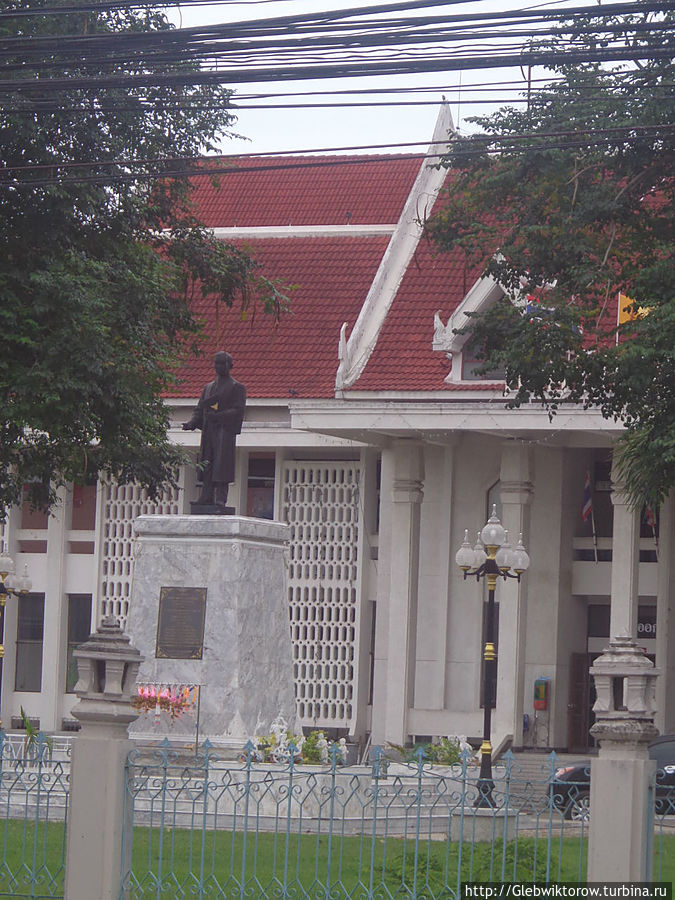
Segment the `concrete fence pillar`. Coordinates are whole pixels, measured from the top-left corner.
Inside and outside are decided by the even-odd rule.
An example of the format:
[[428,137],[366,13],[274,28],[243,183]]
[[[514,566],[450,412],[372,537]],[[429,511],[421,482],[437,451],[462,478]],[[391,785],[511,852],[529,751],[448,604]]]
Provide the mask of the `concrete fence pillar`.
[[125,762],[132,744],[128,737],[127,726],[139,716],[130,701],[136,690],[136,677],[142,657],[119,627],[118,620],[108,616],[94,635],[73,653],[77,661],[79,679],[75,688],[79,700],[72,713],[81,722],[82,730],[73,741],[66,865],[65,896],[68,900],[120,900],[122,860],[122,835],[130,809],[125,814]]
[[620,636],[611,640],[610,645],[596,661],[590,670],[595,682],[597,698],[593,708],[597,719],[590,732],[600,742],[599,756],[591,762],[590,820],[588,870],[588,882],[629,881],[645,881],[647,870],[649,811],[649,782],[655,771],[655,763],[648,757],[648,744],[659,734],[654,724],[656,669],[630,636]]

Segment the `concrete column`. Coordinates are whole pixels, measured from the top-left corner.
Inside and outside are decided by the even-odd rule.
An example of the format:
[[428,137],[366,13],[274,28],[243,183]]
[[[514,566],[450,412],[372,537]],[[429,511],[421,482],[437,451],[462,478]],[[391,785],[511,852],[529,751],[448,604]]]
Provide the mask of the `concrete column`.
[[656,670],[630,637],[612,639],[609,647],[596,661],[590,671],[595,681],[597,699],[593,708],[597,719],[590,732],[600,743],[599,756],[591,761],[591,777],[588,882],[646,881],[647,866],[649,805],[649,781],[655,771],[655,762],[648,759],[648,744],[658,733],[654,725]]
[[228,505],[233,506],[238,516],[245,516],[247,507],[248,481],[249,451],[242,448],[237,448],[236,455],[235,480],[230,486],[228,496]]
[[277,521],[286,521],[284,473],[286,460],[289,454],[285,448],[280,448],[276,450],[275,461],[275,475],[274,498],[274,519]]
[[600,744],[599,756],[592,761],[591,777],[588,881],[643,881],[646,877],[648,841],[649,781],[655,770],[655,763],[648,759],[648,744],[658,733],[654,724],[657,671],[636,644],[637,630],[639,549],[639,514],[629,507],[627,498],[613,471],[612,501],[614,506],[613,547],[611,585],[610,644],[590,670],[595,682],[597,698],[593,708],[597,719],[590,732]]
[[[0,608],[0,613],[2,624],[0,639],[0,726],[6,730],[10,728],[12,711],[11,702],[14,685],[14,677],[16,653],[17,615],[17,602],[11,597],[8,603],[6,594],[3,598],[5,602]],[[19,575],[23,574],[23,565],[21,558],[17,555],[18,547],[16,536],[20,521],[20,508],[14,506],[7,514],[4,525],[4,540],[9,554],[15,562],[15,568]]]
[[675,542],[675,492],[671,492],[670,496],[662,503],[660,510],[660,525],[657,590],[657,617],[656,662],[662,674],[657,681],[656,705],[657,709],[656,723],[661,733],[668,733],[675,730]]
[[425,447],[425,471],[427,481],[435,486],[433,492],[427,492],[421,511],[421,522],[419,588],[416,636],[414,708],[427,710],[444,710],[445,704],[448,604],[450,573],[450,565],[454,566],[455,549],[451,545],[454,447],[450,446],[429,446]]
[[370,682],[370,667],[371,637],[373,621],[373,597],[369,596],[370,570],[374,563],[371,554],[370,537],[376,533],[377,511],[377,469],[378,453],[372,448],[363,448],[360,454],[361,475],[360,492],[362,503],[362,526],[359,530],[357,558],[360,562],[357,571],[357,594],[360,599],[360,608],[357,614],[357,652],[354,664],[355,669],[353,707],[354,712],[351,734],[360,737],[369,729],[367,721],[367,710]]
[[611,496],[614,509],[613,524],[610,629],[610,637],[625,636],[637,638],[639,554],[639,511],[632,510],[628,504],[628,499],[613,471],[612,492]]
[[407,715],[412,702],[414,686],[414,657],[420,544],[420,508],[423,496],[424,470],[422,448],[418,442],[402,439],[394,445],[394,466],[391,499],[391,539],[388,563],[391,574],[389,596],[384,739],[393,743],[404,743],[407,738]]
[[66,866],[65,895],[69,900],[120,900],[122,874],[122,837],[126,827],[127,840],[131,838],[130,823],[131,806],[125,803],[125,761],[132,745],[128,738],[127,727],[139,715],[130,705],[141,657],[113,618],[104,619],[96,634],[75,651],[79,678],[75,689],[79,700],[72,712],[83,728],[73,742]]
[[[498,682],[494,735],[495,749],[510,735],[514,746],[522,746],[525,674],[525,631],[527,616],[527,595],[528,573],[519,584],[515,579],[498,580],[496,594],[499,605]],[[530,510],[533,492],[533,471],[532,449],[527,445],[511,442],[503,445],[500,476],[500,497],[502,505],[502,523],[508,533],[511,546],[516,547],[521,532],[526,546],[528,546]]]
[[92,608],[91,627],[92,631],[98,626],[101,616],[101,603],[103,579],[103,561],[105,553],[106,498],[107,494],[107,487],[105,481],[100,478],[97,483],[95,525],[95,539],[93,568],[95,575],[92,587]]
[[58,506],[48,519],[47,538],[47,557],[46,561],[48,577],[45,587],[42,688],[40,724],[43,731],[59,731],[61,726],[61,714],[66,682],[67,605],[64,590],[64,573],[67,544],[67,525],[72,497],[68,497],[66,487],[61,487],[58,492]]

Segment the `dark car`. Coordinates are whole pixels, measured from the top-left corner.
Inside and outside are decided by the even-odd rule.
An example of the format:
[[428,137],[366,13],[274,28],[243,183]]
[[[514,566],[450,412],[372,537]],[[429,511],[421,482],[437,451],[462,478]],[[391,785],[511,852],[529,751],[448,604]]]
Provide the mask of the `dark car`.
[[[590,781],[591,760],[585,760],[576,764],[558,768],[554,774],[551,790],[551,798],[554,808],[561,810],[566,818],[576,820],[587,820],[589,813]],[[649,746],[649,758],[657,762],[655,810],[659,815],[675,815],[675,734],[667,734],[657,738]]]

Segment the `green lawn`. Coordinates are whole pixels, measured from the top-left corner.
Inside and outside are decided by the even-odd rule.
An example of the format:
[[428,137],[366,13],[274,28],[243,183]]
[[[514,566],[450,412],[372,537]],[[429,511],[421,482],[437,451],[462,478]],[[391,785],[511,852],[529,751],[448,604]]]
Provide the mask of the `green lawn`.
[[[173,898],[181,895],[198,896],[200,883],[215,896],[238,896],[243,882],[247,899],[283,896],[282,885],[288,887],[290,896],[316,898],[329,896],[334,900],[367,896],[372,889],[378,897],[392,896],[430,900],[448,900],[463,881],[578,881],[586,875],[586,839],[579,836],[558,837],[549,844],[545,838],[526,837],[506,843],[449,843],[443,840],[421,841],[417,848],[413,839],[300,835],[289,837],[267,833],[245,835],[224,831],[208,831],[202,844],[200,831],[135,828],[132,861],[134,896]],[[51,824],[34,830],[30,823],[10,819],[0,825],[3,856],[0,865],[0,896],[41,897],[63,896],[65,833],[63,825]],[[656,839],[654,877],[661,881],[675,882],[675,835]]]

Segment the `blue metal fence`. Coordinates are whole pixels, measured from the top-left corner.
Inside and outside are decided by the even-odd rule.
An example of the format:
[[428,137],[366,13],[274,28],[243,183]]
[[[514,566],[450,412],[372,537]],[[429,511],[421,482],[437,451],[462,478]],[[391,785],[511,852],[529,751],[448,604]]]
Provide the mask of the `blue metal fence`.
[[412,763],[393,763],[377,748],[368,766],[340,767],[337,749],[326,767],[298,765],[291,751],[285,764],[257,764],[251,747],[241,761],[221,760],[207,742],[198,754],[175,752],[167,742],[153,753],[135,749],[128,760],[126,797],[129,822],[124,835],[123,895],[131,897],[179,898],[193,896],[255,898],[412,898],[439,900],[459,896],[463,881],[585,881],[587,820],[569,820],[570,807],[555,796],[551,776],[558,762],[549,757],[539,779],[524,779],[509,755],[495,770],[495,809],[475,808],[477,771],[470,754],[451,767],[429,766],[420,750]]
[[[326,900],[408,898],[412,900],[448,900],[459,896],[463,881],[585,881],[588,830],[587,781],[567,786],[562,794],[554,776],[559,762],[553,754],[542,763],[540,773],[526,777],[509,754],[495,769],[495,809],[475,808],[477,768],[469,755],[452,767],[430,766],[421,750],[409,763],[394,762],[376,748],[367,766],[343,767],[336,747],[327,766],[300,765],[291,753],[285,763],[259,764],[250,750],[239,760],[222,759],[207,741],[198,753],[177,751],[167,742],[158,748],[136,748],[127,760],[122,865],[124,898],[308,898]],[[58,753],[43,735],[30,742],[0,733],[0,897],[63,898],[70,767],[68,753]],[[658,882],[675,880],[675,789],[672,772],[660,771],[653,782],[649,832],[652,842],[649,877]]]
[[4,731],[0,732],[0,896],[42,898],[64,897],[66,830],[69,790],[69,763],[55,758],[51,742],[41,733],[33,739],[10,740]]
[[675,766],[667,766],[663,769],[657,770],[651,781],[647,832],[650,844],[647,856],[648,867],[647,876],[650,881],[671,881],[675,876],[667,867],[669,861],[675,860]]

